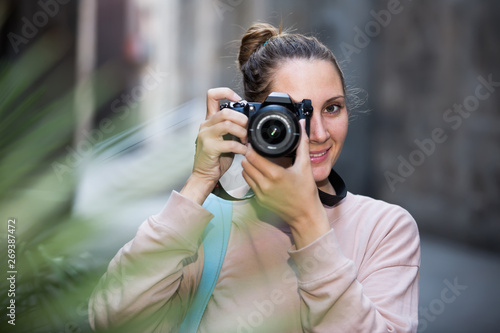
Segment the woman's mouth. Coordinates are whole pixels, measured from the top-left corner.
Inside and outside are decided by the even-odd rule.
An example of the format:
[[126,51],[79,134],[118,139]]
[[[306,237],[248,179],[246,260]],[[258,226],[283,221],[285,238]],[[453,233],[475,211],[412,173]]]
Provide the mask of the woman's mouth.
[[319,163],[325,160],[327,156],[327,154],[330,149],[324,149],[326,150],[310,152],[310,157],[311,163]]

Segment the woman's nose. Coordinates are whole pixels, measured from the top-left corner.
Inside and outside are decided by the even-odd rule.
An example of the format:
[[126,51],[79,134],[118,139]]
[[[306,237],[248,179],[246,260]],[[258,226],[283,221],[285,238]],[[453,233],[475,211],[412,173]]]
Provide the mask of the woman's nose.
[[310,142],[318,143],[322,143],[328,140],[330,136],[327,128],[323,118],[320,114],[314,114],[314,112],[312,118],[311,116],[310,125],[310,133],[309,138]]

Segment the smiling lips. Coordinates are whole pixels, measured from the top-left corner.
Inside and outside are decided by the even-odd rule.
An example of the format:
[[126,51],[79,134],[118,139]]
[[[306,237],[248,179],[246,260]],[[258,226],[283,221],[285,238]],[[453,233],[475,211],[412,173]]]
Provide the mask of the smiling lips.
[[318,157],[322,156],[326,154],[326,151],[322,151],[324,152],[314,154],[310,154],[310,157]]
[[327,154],[330,149],[329,148],[318,152],[314,152],[310,153],[310,159],[312,163],[319,163],[326,159]]

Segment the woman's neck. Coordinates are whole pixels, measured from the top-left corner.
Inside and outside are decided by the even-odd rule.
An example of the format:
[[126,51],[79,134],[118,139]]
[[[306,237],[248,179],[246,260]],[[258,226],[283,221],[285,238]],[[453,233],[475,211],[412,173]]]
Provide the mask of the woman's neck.
[[328,179],[326,179],[324,180],[316,183],[319,190],[320,190],[328,194],[335,195],[337,194],[333,186]]

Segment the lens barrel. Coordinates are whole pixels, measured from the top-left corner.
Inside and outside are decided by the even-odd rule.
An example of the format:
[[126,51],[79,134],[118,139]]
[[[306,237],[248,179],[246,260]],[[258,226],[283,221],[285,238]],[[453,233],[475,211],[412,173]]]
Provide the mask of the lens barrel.
[[255,115],[249,125],[249,140],[255,150],[260,154],[267,157],[278,157],[288,155],[294,151],[298,144],[300,136],[300,127],[297,116],[289,109],[281,105],[272,104],[261,108]]

